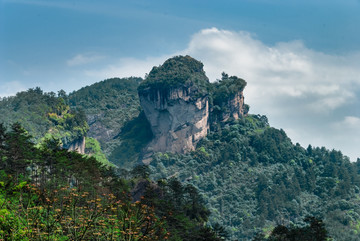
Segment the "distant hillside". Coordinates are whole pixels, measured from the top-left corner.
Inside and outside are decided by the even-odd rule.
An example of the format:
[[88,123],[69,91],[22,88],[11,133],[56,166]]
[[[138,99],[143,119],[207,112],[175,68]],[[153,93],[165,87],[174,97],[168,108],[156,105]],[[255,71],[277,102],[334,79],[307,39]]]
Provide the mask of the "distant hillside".
[[84,87],[77,91],[70,93],[68,98],[71,107],[75,109],[83,109],[87,116],[90,129],[88,135],[97,139],[103,145],[108,145],[107,142],[115,137],[119,133],[125,122],[130,120],[139,115],[140,111],[139,101],[137,92],[137,88],[142,78],[126,78],[122,79],[116,78],[112,78],[96,83],[90,86]]
[[73,149],[81,148],[83,153],[85,150],[87,154],[95,156],[98,161],[106,164],[110,164],[102,152],[97,141],[91,138],[86,138],[89,128],[85,114],[81,108],[75,109],[70,108],[68,101],[68,97],[62,89],[57,95],[53,92],[45,93],[38,87],[30,90],[17,93],[15,96],[4,98],[0,101],[0,122],[8,127],[17,122],[21,124],[24,128],[32,137],[32,141],[40,145],[45,141],[53,138],[58,139],[63,147]]
[[57,138],[61,139],[64,145],[67,145],[81,137],[86,136],[88,129],[88,127],[84,113],[80,110],[73,110],[69,107],[67,97],[65,91],[60,91],[57,95],[53,92],[45,93],[38,87],[30,90],[17,93],[16,96],[5,98],[0,101],[0,109],[2,114],[0,116],[0,123],[7,125],[18,122],[33,136],[35,141],[38,142],[48,134],[50,134]]
[[131,77],[129,78],[114,78],[105,80],[83,88],[70,94],[69,99],[70,106],[74,109],[83,109],[87,117],[89,128],[88,136],[93,138],[99,141],[104,152],[110,161],[120,166],[129,168],[136,164],[142,148],[151,139],[152,135],[147,122],[143,115],[139,115],[141,111],[137,89],[142,79],[140,78]]

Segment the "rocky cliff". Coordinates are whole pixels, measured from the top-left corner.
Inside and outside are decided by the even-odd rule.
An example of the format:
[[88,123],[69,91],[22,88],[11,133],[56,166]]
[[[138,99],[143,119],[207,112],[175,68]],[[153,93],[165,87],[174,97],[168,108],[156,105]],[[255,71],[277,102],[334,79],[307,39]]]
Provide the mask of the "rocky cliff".
[[239,91],[233,96],[227,99],[222,105],[222,109],[223,111],[221,112],[220,121],[225,122],[229,120],[229,118],[237,119],[247,114],[247,109],[245,106],[244,100],[244,96],[242,91]]
[[233,76],[230,77],[224,74],[222,79],[215,83],[210,83],[204,72],[202,63],[188,56],[177,56],[166,61],[163,65],[153,68],[146,79],[140,85],[138,90],[141,106],[150,125],[154,138],[146,147],[145,153],[163,152],[184,153],[195,150],[197,142],[202,138],[206,136],[210,128],[211,121],[218,121],[225,122],[231,117],[236,120],[248,112],[244,103],[243,88],[247,85],[245,81]]
[[86,144],[85,137],[82,137],[74,141],[69,145],[64,148],[68,149],[70,151],[75,151],[81,154],[85,154],[85,146]]
[[152,141],[148,146],[148,151],[155,152],[161,152],[184,153],[195,149],[197,142],[207,134],[209,127],[208,118],[209,120],[209,103],[207,94],[196,97],[192,96],[196,90],[195,86],[184,87],[173,88],[166,92],[149,88],[140,92],[140,102],[146,116],[150,124],[154,137]]

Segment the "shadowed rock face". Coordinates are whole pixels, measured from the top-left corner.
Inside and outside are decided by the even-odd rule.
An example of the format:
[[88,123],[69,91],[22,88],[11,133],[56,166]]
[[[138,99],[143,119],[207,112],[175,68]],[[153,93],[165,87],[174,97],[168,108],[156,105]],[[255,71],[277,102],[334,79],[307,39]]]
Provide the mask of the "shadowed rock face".
[[81,154],[85,154],[85,147],[86,143],[85,141],[85,137],[81,137],[80,139],[76,140],[73,142],[68,146],[65,148],[68,149],[70,151],[75,151]]
[[227,106],[227,110],[222,113],[221,116],[221,121],[224,122],[228,120],[231,117],[236,120],[237,119],[247,114],[245,107],[244,98],[243,92],[242,91],[238,92],[231,98],[229,98],[227,102],[223,104]]
[[[223,79],[215,83],[210,83],[204,72],[202,63],[188,56],[177,56],[166,61],[162,66],[154,67],[147,77],[139,86],[138,91],[141,106],[143,109],[146,117],[150,124],[154,137],[144,150],[143,162],[146,163],[150,160],[151,153],[160,152],[185,153],[194,150],[199,140],[207,135],[210,127],[210,120],[213,122],[225,122],[230,118],[237,119],[246,114],[247,110],[244,103],[243,88],[247,85],[245,81],[234,76],[229,76],[223,72]],[[217,98],[211,103],[217,107],[210,106],[210,98]]]
[[197,141],[206,136],[209,128],[209,107],[208,96],[204,95],[195,97],[194,93],[198,93],[195,86],[183,86],[165,91],[150,89],[152,88],[145,89],[139,93],[141,105],[148,120],[151,126],[154,138],[147,148],[147,152],[161,152],[184,153],[195,149]]

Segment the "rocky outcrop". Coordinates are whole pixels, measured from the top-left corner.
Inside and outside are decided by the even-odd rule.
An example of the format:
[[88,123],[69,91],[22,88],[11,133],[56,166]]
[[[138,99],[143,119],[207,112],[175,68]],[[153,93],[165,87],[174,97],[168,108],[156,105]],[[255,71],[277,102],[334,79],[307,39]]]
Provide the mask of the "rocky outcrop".
[[163,91],[158,89],[147,88],[139,92],[140,102],[146,116],[150,124],[154,137],[147,149],[148,152],[161,152],[184,153],[195,149],[197,142],[206,135],[209,129],[209,106],[208,95],[196,96],[197,90],[195,86],[184,86]]
[[66,150],[67,149],[70,151],[75,151],[81,154],[85,154],[85,146],[86,144],[85,137],[82,137],[72,142],[70,145],[66,146]]
[[220,121],[224,122],[229,120],[229,118],[233,118],[235,120],[247,114],[247,108],[245,107],[243,91],[238,91],[234,96],[230,97],[227,101],[222,104],[222,110],[221,114]]
[[110,129],[104,125],[101,121],[102,120],[103,120],[105,115],[104,112],[100,112],[97,114],[87,115],[87,120],[89,127],[88,136],[94,138],[100,142],[105,143],[111,140],[118,134],[120,130],[118,129]]
[[166,61],[162,66],[154,67],[147,77],[139,86],[138,91],[141,106],[150,125],[154,138],[145,148],[143,162],[146,163],[151,159],[151,154],[157,152],[185,153],[190,151],[195,150],[198,141],[207,135],[211,125],[215,122],[225,122],[231,119],[237,119],[246,114],[248,108],[244,103],[243,90],[247,82],[235,76],[229,76],[223,72],[222,79],[214,83],[210,83],[204,72],[202,63],[188,56],[177,56]]

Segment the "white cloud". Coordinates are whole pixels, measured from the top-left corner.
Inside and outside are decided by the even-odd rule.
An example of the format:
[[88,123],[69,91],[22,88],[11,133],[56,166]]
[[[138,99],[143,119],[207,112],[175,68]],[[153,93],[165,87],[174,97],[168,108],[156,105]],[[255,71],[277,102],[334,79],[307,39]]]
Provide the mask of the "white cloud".
[[77,54],[72,58],[66,61],[67,65],[71,67],[74,66],[84,65],[86,64],[93,63],[100,60],[104,58],[104,56],[93,55],[89,54]]
[[342,131],[346,131],[349,133],[355,133],[360,134],[360,117],[352,116],[345,116],[342,120],[334,123],[333,125],[334,129]]
[[322,111],[331,111],[354,99],[354,84],[358,89],[360,85],[360,69],[355,68],[350,57],[347,58],[323,54],[306,48],[300,40],[286,43],[279,43],[273,46],[267,46],[246,32],[232,32],[214,28],[201,31],[193,36],[188,48],[185,52],[204,62],[207,74],[212,80],[220,76],[221,71],[242,77],[248,81],[247,98],[255,107],[263,102],[263,98],[267,98],[271,103],[280,99],[295,97],[311,110],[315,112]]
[[[353,160],[360,156],[358,149],[360,144],[359,131],[359,118],[355,116],[343,116],[343,109],[349,109],[350,104],[359,103],[357,96],[360,89],[360,70],[358,66],[360,59],[360,53],[343,56],[330,55],[312,50],[306,47],[303,42],[297,40],[289,42],[278,43],[272,46],[266,45],[247,32],[234,32],[214,28],[203,30],[193,36],[188,48],[183,52],[201,60],[204,64],[208,77],[213,80],[220,77],[220,73],[224,71],[231,75],[236,75],[245,79],[248,83],[245,92],[246,101],[251,107],[251,113],[266,114],[273,126],[287,130],[294,142],[299,142],[304,146],[311,144],[330,148],[340,149]],[[344,118],[340,123],[338,118]]]
[[187,48],[171,55],[144,59],[120,59],[114,64],[98,69],[87,70],[85,75],[103,79],[111,77],[143,76],[150,71],[152,67],[161,64],[169,57],[181,54],[187,54],[203,62],[205,70],[211,81],[221,77],[221,72],[225,71],[231,75],[236,75],[246,80],[248,84],[245,90],[246,102],[251,105],[250,112],[268,115],[271,124],[276,127],[285,129],[294,142],[298,142],[303,145],[324,146],[341,150],[353,160],[360,156],[360,152],[358,148],[360,144],[359,131],[355,131],[359,125],[359,118],[351,106],[360,104],[356,94],[360,92],[360,70],[357,65],[360,61],[360,53],[341,56],[331,55],[315,51],[306,47],[302,41],[297,40],[289,42],[284,42],[269,46],[256,39],[255,35],[245,32],[234,32],[212,28],[203,30],[193,35]]
[[4,97],[13,96],[18,92],[23,91],[27,89],[23,84],[18,81],[12,81],[10,82],[6,82],[2,84],[1,85],[0,94],[0,98]]
[[90,77],[100,79],[105,79],[113,77],[127,77],[131,76],[140,77],[144,77],[146,73],[149,73],[153,66],[157,66],[161,64],[168,58],[172,57],[172,54],[167,56],[156,57],[150,58],[141,59],[129,58],[123,58],[118,60],[114,63],[101,68],[95,69],[88,69],[83,72]]
[[359,131],[360,129],[360,118],[352,116],[346,116],[344,120],[344,124],[347,126],[352,127],[356,127]]

